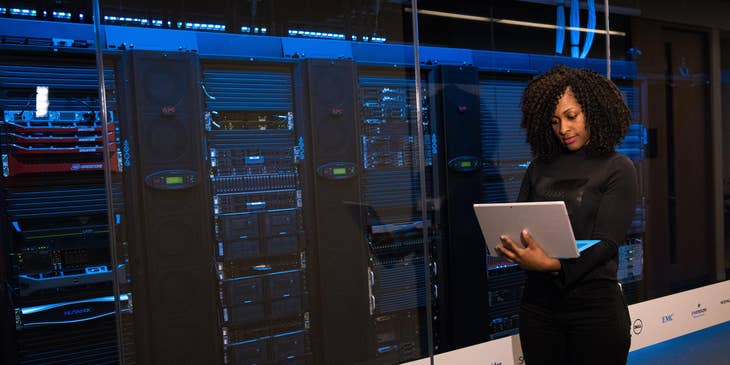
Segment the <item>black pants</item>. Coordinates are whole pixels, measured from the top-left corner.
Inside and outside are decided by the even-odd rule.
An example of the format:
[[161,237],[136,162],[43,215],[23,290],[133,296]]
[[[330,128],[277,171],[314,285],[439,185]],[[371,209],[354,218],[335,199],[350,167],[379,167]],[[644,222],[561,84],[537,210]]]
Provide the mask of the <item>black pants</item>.
[[520,339],[526,365],[626,365],[630,343],[630,320],[626,303],[617,282],[599,281],[577,287],[554,301],[548,305],[536,305],[524,300],[520,312]]

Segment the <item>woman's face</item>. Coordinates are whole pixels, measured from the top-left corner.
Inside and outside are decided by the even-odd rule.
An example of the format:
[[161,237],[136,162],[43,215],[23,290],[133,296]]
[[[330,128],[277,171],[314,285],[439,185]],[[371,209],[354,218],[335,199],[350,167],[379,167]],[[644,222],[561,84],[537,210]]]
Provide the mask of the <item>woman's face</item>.
[[580,105],[574,96],[569,86],[558,102],[551,121],[552,129],[555,135],[568,150],[575,151],[580,149],[588,143],[590,136],[590,132],[586,123],[585,116]]

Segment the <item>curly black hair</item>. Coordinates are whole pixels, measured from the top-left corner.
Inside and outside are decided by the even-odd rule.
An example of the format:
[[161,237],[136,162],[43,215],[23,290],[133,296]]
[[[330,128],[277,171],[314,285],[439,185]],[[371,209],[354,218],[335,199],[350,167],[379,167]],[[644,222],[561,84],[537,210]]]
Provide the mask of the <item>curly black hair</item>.
[[628,131],[632,118],[623,96],[614,83],[594,71],[587,69],[575,69],[560,65],[554,67],[530,81],[522,96],[522,116],[521,127],[525,128],[527,136],[526,141],[530,145],[533,156],[538,160],[551,161],[559,155],[564,147],[552,131],[551,122],[557,103],[569,86],[585,115],[587,127],[590,132],[590,142],[584,148],[589,156],[602,156],[614,151],[615,147],[624,137]]

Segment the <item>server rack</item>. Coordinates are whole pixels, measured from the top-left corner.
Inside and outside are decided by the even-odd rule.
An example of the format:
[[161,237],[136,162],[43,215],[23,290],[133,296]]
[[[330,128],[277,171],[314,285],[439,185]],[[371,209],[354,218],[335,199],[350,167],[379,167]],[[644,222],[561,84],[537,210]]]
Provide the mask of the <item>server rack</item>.
[[[57,364],[84,361],[91,363],[112,364],[118,361],[109,244],[109,232],[103,170],[103,144],[109,144],[111,171],[120,171],[117,147],[119,142],[113,90],[114,74],[111,69],[104,70],[109,89],[109,135],[103,136],[97,90],[97,72],[92,59],[83,55],[58,56],[51,60],[28,52],[23,56],[4,54],[0,72],[2,118],[0,140],[3,167],[1,200],[3,205],[1,250],[5,269],[0,276],[3,283],[3,328],[11,346],[3,352],[3,362],[25,364]],[[37,93],[48,94],[47,114],[34,103]],[[119,203],[118,184],[114,184],[114,199]]]
[[366,345],[370,334],[368,322],[369,304],[366,248],[362,232],[364,213],[359,199],[361,174],[358,168],[358,142],[356,134],[356,109],[355,66],[352,61],[310,59],[298,63],[294,75],[296,128],[303,145],[301,161],[305,189],[303,193],[305,237],[308,247],[314,248],[309,262],[316,271],[318,295],[313,297],[312,306],[316,309],[313,324],[320,328],[316,337],[318,354],[317,363],[328,364],[351,363],[366,363],[370,357]]
[[433,116],[438,154],[435,162],[434,186],[438,186],[437,215],[436,220],[440,226],[443,238],[438,250],[443,258],[440,262],[441,273],[435,280],[442,289],[442,299],[438,302],[442,308],[440,320],[443,324],[440,330],[442,339],[440,349],[446,351],[482,342],[488,339],[485,329],[488,325],[486,288],[488,284],[484,270],[486,249],[473,210],[473,204],[480,202],[481,161],[478,70],[471,66],[437,66],[429,73],[430,95],[433,99]]
[[[522,178],[532,158],[525,136],[525,132],[520,126],[521,116],[520,103],[522,94],[530,76],[507,76],[502,74],[490,73],[483,74],[480,80],[480,112],[482,159],[483,164],[481,171],[482,176],[481,197],[482,201],[492,203],[516,201]],[[486,270],[488,278],[488,290],[489,338],[494,339],[518,333],[519,323],[519,305],[526,275],[517,265],[511,264],[496,256],[487,256]]]
[[122,54],[117,66],[120,77],[120,125],[123,149],[125,209],[125,236],[118,240],[128,251],[129,259],[125,266],[130,281],[124,285],[130,290],[126,294],[133,303],[131,319],[134,325],[123,335],[132,337],[135,342],[135,361],[141,363],[219,363],[223,361],[223,352],[220,345],[217,274],[214,262],[212,208],[209,203],[210,195],[209,165],[205,148],[204,119],[200,90],[199,59],[196,54],[180,52],[128,51]]
[[[412,99],[413,91],[406,92],[407,96],[403,98],[403,91],[384,90],[386,89],[403,87],[407,89],[408,85],[413,81],[402,82],[408,78],[401,75],[383,77],[387,81],[377,81],[369,86],[364,86],[373,80],[381,77],[382,70],[378,71],[368,70],[362,68],[355,71],[357,81],[356,84],[354,95],[360,95],[354,108],[356,110],[355,114],[354,121],[348,128],[354,128],[355,139],[350,138],[348,141],[352,142],[349,153],[354,151],[354,155],[350,155],[349,163],[354,164],[356,168],[361,168],[363,178],[355,184],[357,192],[351,195],[349,191],[347,197],[354,197],[350,202],[356,204],[350,204],[347,209],[347,214],[355,214],[359,217],[357,234],[353,236],[347,234],[345,238],[340,237],[338,241],[331,242],[342,242],[351,239],[359,245],[357,249],[365,248],[365,253],[360,252],[357,261],[349,261],[345,260],[345,262],[364,262],[360,259],[364,257],[366,264],[362,266],[370,269],[365,271],[365,280],[360,280],[366,283],[366,293],[374,288],[380,293],[375,297],[385,298],[397,296],[403,293],[409,293],[402,296],[407,299],[404,303],[396,303],[392,301],[387,301],[384,303],[390,303],[380,312],[387,314],[382,316],[371,316],[365,321],[363,326],[369,331],[375,328],[381,328],[374,333],[380,333],[384,335],[375,335],[370,339],[376,339],[374,343],[366,339],[368,343],[367,350],[362,350],[367,353],[366,358],[375,354],[376,358],[383,362],[390,361],[398,361],[396,359],[403,359],[412,358],[412,353],[423,352],[423,348],[417,348],[422,345],[413,346],[413,339],[418,338],[423,338],[423,325],[420,318],[416,319],[410,314],[417,313],[421,317],[426,298],[421,296],[424,290],[423,285],[415,281],[418,284],[412,285],[383,286],[382,283],[388,280],[381,280],[370,285],[370,272],[380,272],[379,278],[401,278],[405,277],[413,284],[413,277],[423,276],[423,272],[428,267],[436,263],[440,258],[439,245],[434,242],[426,243],[435,245],[431,251],[433,256],[426,259],[433,262],[418,267],[417,260],[401,260],[412,254],[418,255],[417,245],[422,243],[415,244],[409,240],[415,237],[422,240],[415,232],[419,232],[424,225],[433,225],[429,228],[429,238],[438,240],[442,232],[438,225],[441,224],[439,218],[434,218],[433,221],[418,222],[420,214],[414,214],[413,208],[402,209],[418,199],[413,197],[420,195],[420,192],[413,193],[415,188],[417,192],[417,188],[413,181],[414,176],[405,176],[409,174],[404,172],[403,164],[411,163],[408,159],[408,154],[413,152],[415,145],[411,144],[410,140],[403,140],[401,137],[408,135],[412,136],[412,131],[405,133],[397,131],[393,131],[386,133],[377,132],[373,133],[372,124],[378,124],[365,119],[372,119],[364,116],[371,116],[374,110],[377,115],[379,110],[386,111],[396,111],[395,120],[400,118],[399,110],[408,110],[411,116],[410,119],[414,119],[412,108],[403,107],[401,106],[415,103]],[[264,217],[256,223],[252,223],[249,219],[241,224],[250,227],[258,226],[259,230],[258,237],[250,237],[240,240],[245,242],[237,242],[232,245],[233,251],[240,250],[235,254],[240,254],[247,258],[244,261],[254,257],[259,260],[265,257],[267,261],[278,248],[284,252],[297,245],[300,252],[304,252],[304,256],[300,255],[299,267],[302,271],[301,283],[295,283],[299,279],[288,277],[282,280],[282,285],[285,289],[280,292],[281,297],[272,297],[272,293],[277,291],[270,288],[280,285],[264,280],[255,280],[259,278],[242,276],[237,278],[244,278],[243,281],[250,279],[254,279],[252,284],[248,282],[238,291],[247,293],[238,297],[245,303],[243,304],[252,304],[254,316],[258,313],[263,313],[271,317],[273,305],[278,299],[293,297],[297,299],[298,294],[290,288],[301,288],[301,306],[295,306],[302,309],[300,311],[303,327],[299,327],[299,318],[297,318],[297,325],[293,327],[302,328],[303,332],[299,332],[299,329],[290,332],[280,332],[278,329],[273,332],[265,332],[259,336],[247,334],[238,338],[244,341],[228,342],[224,335],[220,342],[216,342],[217,345],[224,344],[224,348],[228,353],[229,358],[233,358],[239,356],[243,359],[262,359],[258,356],[263,356],[268,361],[290,361],[294,363],[311,361],[306,358],[307,354],[308,343],[312,344],[309,348],[320,348],[317,343],[321,338],[320,334],[325,331],[320,327],[318,330],[313,323],[320,323],[321,318],[317,318],[316,310],[311,308],[319,305],[319,303],[313,305],[306,299],[308,295],[312,298],[319,298],[316,292],[316,285],[312,284],[318,282],[316,275],[317,270],[313,270],[312,267],[317,267],[318,261],[327,256],[318,257],[317,249],[320,245],[319,241],[310,237],[295,243],[292,237],[297,235],[290,231],[284,230],[285,234],[278,235],[272,230],[268,230],[270,222]],[[208,182],[213,190],[221,186],[221,192],[212,192],[210,196],[211,200],[207,206],[216,208],[214,197],[222,197],[229,193],[252,193],[250,195],[260,197],[264,195],[256,195],[257,193],[268,192],[269,188],[251,188],[251,186],[257,186],[254,180],[262,178],[270,180],[265,184],[274,184],[268,186],[284,186],[285,190],[295,186],[294,190],[302,190],[302,196],[310,196],[310,199],[303,198],[301,208],[298,214],[305,223],[308,219],[326,221],[336,213],[328,212],[328,207],[321,204],[321,200],[316,201],[307,190],[314,189],[314,184],[311,183],[313,179],[319,179],[317,173],[313,167],[319,167],[320,165],[315,164],[304,157],[312,158],[318,155],[310,150],[305,155],[305,151],[310,147],[305,146],[304,140],[310,141],[314,134],[311,130],[307,131],[303,123],[310,119],[315,119],[310,116],[305,116],[310,113],[309,108],[305,106],[300,109],[307,111],[294,113],[295,116],[303,115],[303,118],[289,118],[289,112],[287,112],[287,125],[291,121],[296,121],[296,125],[295,129],[299,132],[294,142],[288,134],[282,138],[282,145],[293,146],[293,155],[299,166],[292,168],[286,166],[282,167],[280,171],[278,166],[276,170],[285,173],[276,174],[276,176],[271,176],[267,173],[258,172],[239,174],[244,176],[219,175],[218,171],[214,171]],[[228,234],[228,238],[235,237],[230,234],[242,233],[237,237],[246,236],[248,232],[246,228],[236,227],[241,231],[221,229],[221,227],[235,227],[236,221],[233,225],[225,221],[222,214],[215,215],[211,213],[214,218],[211,225],[212,228],[219,222],[218,231],[212,232],[211,237],[216,237],[211,240],[212,244],[210,257],[216,259],[222,266],[212,265],[215,269],[215,275],[218,275],[217,285],[220,287],[221,283],[225,283],[226,275],[221,280],[221,273],[226,272],[227,268],[225,267],[226,259],[231,247],[226,247],[230,240],[225,239],[223,235]],[[263,125],[274,125],[283,123],[283,119],[278,116],[284,115],[281,111],[288,111],[292,110],[293,106],[281,107],[277,106],[263,112],[255,107],[247,106],[237,106],[227,110],[223,107],[219,106],[215,108],[210,108],[211,114],[207,121],[215,121],[217,117],[212,112],[217,109],[224,110],[228,120],[232,121],[231,125],[238,124],[236,121],[252,121],[252,117],[256,121],[250,125],[262,124],[258,117],[262,115],[268,115],[264,121]],[[405,181],[411,178],[411,181],[403,184],[406,194],[398,194],[398,197],[402,197],[412,193],[411,198],[404,199],[389,206],[385,206],[379,205],[375,210],[375,214],[371,213],[372,203],[381,200],[390,200],[387,198],[383,199],[385,194],[389,193],[388,189],[379,189],[384,186],[378,183],[378,174],[383,172],[400,176],[397,181]],[[279,352],[279,346],[273,351],[276,341],[283,336],[275,337],[279,334],[283,334],[286,339],[303,338],[303,341],[295,340],[291,342],[292,346],[287,348],[298,349],[304,348],[306,350],[298,352],[303,356],[293,355],[295,352],[287,353],[295,357],[284,359],[274,359],[272,354]],[[259,141],[255,141],[242,137],[234,143],[238,144],[245,141],[245,145],[262,146],[269,140],[273,141],[279,137],[272,130],[284,130],[283,126],[279,125],[272,127],[267,127],[269,133],[261,133],[261,135],[266,136]],[[435,124],[432,120],[431,126],[424,126],[427,131],[431,128],[424,138],[431,141],[424,146],[427,150],[431,147],[431,153],[434,157],[438,155],[439,145],[437,136],[441,136],[438,128],[434,128]],[[344,167],[344,174],[349,176],[352,165],[344,164],[346,165],[335,165],[329,170],[325,169],[321,170],[323,174],[341,174]],[[334,108],[325,109],[324,115],[333,120],[341,120],[347,112],[338,109],[336,104]],[[442,183],[435,173],[432,172],[434,184],[428,187],[428,196],[433,197],[432,191],[439,191],[438,185]],[[439,104],[441,101],[436,101],[422,100],[429,109],[424,110],[425,119],[430,119],[435,120],[442,117],[428,118],[431,114],[429,105]],[[215,297],[223,302],[225,298],[232,298],[236,295],[227,295],[226,289],[231,286],[223,286],[223,291],[217,291]],[[240,205],[245,206],[247,210],[250,207],[257,209],[263,207],[259,203],[263,200],[255,200],[252,202],[246,201]],[[216,132],[216,127],[212,127],[206,138],[208,143],[212,145],[216,144],[215,138]],[[505,268],[500,266],[500,262],[494,263],[488,259],[487,264],[492,270],[488,273],[496,272]],[[208,98],[208,103],[211,103],[210,95],[221,100],[221,96],[214,92],[203,90],[204,98]],[[256,214],[248,214],[256,217],[255,221],[269,213],[265,209],[255,210]],[[244,162],[244,164],[253,166],[262,160],[257,161],[256,157],[264,154],[257,155],[254,153],[249,156],[255,157]],[[439,169],[438,163],[431,161],[427,163],[426,171],[431,169],[435,171]],[[487,194],[486,200],[491,197],[503,195],[507,197],[507,193],[499,193],[505,189],[497,187],[497,193]],[[218,306],[220,318],[228,315],[228,307]],[[436,308],[435,313],[445,320],[448,316],[440,310],[444,308]],[[385,217],[385,221],[390,220],[396,221],[400,223],[378,224],[382,221],[380,217]],[[329,85],[334,90],[338,90],[337,85],[341,85],[342,79]],[[298,169],[293,185],[292,182],[292,176],[289,169]],[[251,129],[250,126],[240,126],[227,128],[231,130],[242,129]],[[284,225],[290,225],[292,221],[291,217],[281,219]],[[507,295],[503,293],[496,293],[494,297],[501,300]],[[377,300],[371,302],[370,298],[366,298],[362,303],[373,304],[371,303],[379,304]],[[318,189],[323,192],[327,190],[323,182],[317,184],[322,184]],[[282,199],[275,199],[273,200],[291,202],[290,196]],[[365,105],[366,101],[374,98],[376,103]],[[210,156],[211,149],[207,149],[202,155]],[[391,250],[390,241],[394,242],[397,249]],[[519,284],[513,284],[507,283],[505,287],[512,288]],[[429,206],[427,209],[437,212],[438,208]],[[278,300],[281,302],[286,302],[293,303],[297,300]],[[279,60],[275,62],[279,65],[289,63]],[[344,78],[344,84],[349,88],[349,80]],[[219,242],[224,246],[223,254],[218,254],[221,252]],[[242,202],[233,202],[227,201],[223,204],[237,204]],[[243,61],[239,61],[234,69],[244,63],[248,63]],[[388,273],[387,271],[392,268],[397,269],[401,273],[395,273],[396,269]],[[491,285],[490,291],[496,290],[497,286]],[[403,331],[402,328],[417,328],[414,330],[410,330]],[[395,262],[396,264],[405,263],[400,268],[393,264]],[[400,310],[394,309],[398,306],[407,309]],[[433,276],[438,279],[439,277],[434,270]],[[252,254],[258,248],[259,255]],[[391,257],[396,257],[396,261],[390,261]],[[245,310],[244,318],[250,314]],[[272,246],[280,247],[271,251]],[[326,131],[332,131],[331,127],[327,127]],[[407,149],[401,149],[401,146],[408,146]],[[302,99],[296,99],[301,101],[301,103],[307,103]],[[632,128],[637,130],[641,133],[641,128]],[[268,271],[265,265],[261,269]],[[444,296],[440,296],[437,300],[442,300]],[[255,339],[251,343],[246,339]],[[322,217],[317,218],[318,214],[323,214]],[[123,143],[117,143],[118,146],[123,146]],[[401,79],[401,81],[394,81],[393,79]],[[360,176],[356,176],[352,179],[358,179]],[[367,332],[369,337],[373,332]],[[506,78],[505,74],[500,74],[500,77],[504,76]],[[295,77],[296,81],[303,81]],[[636,270],[636,266],[629,268]],[[233,327],[226,327],[227,331]],[[314,357],[314,361],[318,361],[317,357]],[[239,137],[230,137],[234,140]],[[217,129],[225,130],[227,127]],[[436,293],[440,292],[437,290],[432,290]],[[262,69],[257,69],[257,74]],[[306,248],[301,248],[303,243]],[[209,85],[206,89],[212,89]],[[25,103],[17,103],[21,106]],[[485,160],[495,159],[491,157]],[[241,258],[235,258],[234,262]],[[360,303],[356,307],[361,308]],[[230,305],[232,309],[236,305]],[[140,311],[145,309],[138,307]],[[380,322],[378,318],[385,320]],[[382,124],[391,123],[387,121]],[[330,59],[324,62],[331,62]],[[270,123],[276,120],[279,122]],[[271,159],[264,159],[265,162]],[[630,252],[633,255],[636,251]],[[229,266],[228,271],[232,272]],[[251,299],[250,303],[245,302]],[[108,81],[112,77],[107,77]],[[290,157],[285,157],[284,161]],[[356,214],[351,212],[356,210]],[[305,232],[305,237],[309,234]],[[313,112],[311,114],[314,115],[317,113]],[[255,240],[257,243],[250,242]],[[307,315],[310,317],[308,322]],[[212,66],[211,70],[216,68]],[[274,112],[269,114],[270,110]],[[416,207],[416,209],[425,209]],[[381,323],[386,323],[385,325],[381,325]],[[409,100],[405,103],[402,101]],[[432,211],[427,214],[431,215]],[[274,333],[273,336],[268,334]],[[334,61],[338,63],[342,61]],[[202,84],[206,85],[206,81]],[[205,95],[206,91],[209,95]],[[292,129],[288,125],[287,128]],[[406,154],[402,154],[405,150]],[[427,157],[427,161],[431,158]],[[518,183],[519,179],[515,179]],[[385,214],[382,212],[390,212]],[[225,332],[227,334],[233,332]],[[317,109],[313,106],[312,109]],[[310,183],[305,183],[308,180]],[[253,210],[248,213],[253,213]],[[438,267],[443,267],[439,264]],[[234,275],[239,275],[235,272]],[[490,282],[495,284],[495,281]],[[330,337],[335,336],[330,334]],[[273,177],[275,179],[268,179]],[[392,213],[399,211],[399,213]],[[310,225],[307,227],[314,227]],[[514,182],[515,180],[509,180]],[[122,206],[121,204],[116,206]],[[389,307],[391,305],[395,306]]]
[[[373,332],[369,349],[379,363],[395,363],[419,358],[428,354],[428,335],[434,336],[434,347],[439,347],[438,324],[429,335],[426,321],[439,319],[438,288],[433,281],[427,281],[426,271],[435,281],[434,270],[438,265],[441,234],[437,225],[433,203],[434,193],[434,166],[438,152],[436,131],[432,123],[431,102],[426,85],[421,90],[422,135],[424,156],[423,177],[419,168],[419,144],[417,120],[416,86],[410,69],[388,72],[374,68],[360,67],[358,71],[359,117],[357,121],[361,161],[361,200],[366,210],[364,236],[367,243],[370,304],[370,325]],[[427,319],[426,301],[432,301],[432,317]],[[426,192],[421,190],[420,179],[425,179]],[[431,286],[431,298],[427,297],[427,286]]]
[[207,146],[209,154],[217,268],[219,280],[223,346],[226,364],[311,364],[311,319],[309,305],[312,284],[307,262],[312,248],[305,246],[303,226],[302,178],[299,164],[303,156],[303,147],[296,137],[293,94],[292,69],[284,65],[255,65],[247,67],[232,63],[207,63],[202,70],[206,111]]

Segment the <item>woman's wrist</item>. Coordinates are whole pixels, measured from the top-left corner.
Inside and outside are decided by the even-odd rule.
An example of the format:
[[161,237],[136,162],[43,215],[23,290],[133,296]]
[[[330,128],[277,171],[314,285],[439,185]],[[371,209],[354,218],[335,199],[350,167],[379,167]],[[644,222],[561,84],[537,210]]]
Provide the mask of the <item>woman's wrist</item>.
[[553,258],[548,258],[547,263],[546,261],[545,271],[550,272],[558,272],[560,271],[562,266],[560,260]]

